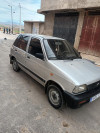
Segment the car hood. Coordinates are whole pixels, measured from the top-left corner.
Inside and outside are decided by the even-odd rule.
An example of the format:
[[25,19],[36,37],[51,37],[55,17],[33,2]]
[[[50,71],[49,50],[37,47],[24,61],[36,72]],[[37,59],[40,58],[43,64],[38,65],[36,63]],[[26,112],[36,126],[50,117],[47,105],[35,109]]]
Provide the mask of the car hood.
[[99,67],[87,60],[83,59],[76,59],[72,60],[55,60],[49,61],[57,68],[68,78],[72,80],[75,84],[75,85],[79,85],[86,84],[88,85],[100,80],[100,67]]

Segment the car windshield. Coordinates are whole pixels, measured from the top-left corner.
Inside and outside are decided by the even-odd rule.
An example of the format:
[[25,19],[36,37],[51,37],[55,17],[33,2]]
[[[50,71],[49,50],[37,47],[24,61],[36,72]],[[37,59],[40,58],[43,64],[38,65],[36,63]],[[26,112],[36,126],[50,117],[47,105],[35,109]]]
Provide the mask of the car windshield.
[[46,39],[48,40],[44,39],[44,44],[48,58],[48,59],[55,60],[61,60],[72,59],[81,58],[77,51],[65,40],[51,39]]

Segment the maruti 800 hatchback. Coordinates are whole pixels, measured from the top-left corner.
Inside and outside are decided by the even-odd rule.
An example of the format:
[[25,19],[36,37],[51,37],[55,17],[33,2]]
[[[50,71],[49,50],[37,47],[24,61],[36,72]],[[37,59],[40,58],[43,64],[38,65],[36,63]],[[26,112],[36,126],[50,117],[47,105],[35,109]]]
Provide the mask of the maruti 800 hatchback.
[[70,107],[72,108],[76,108],[86,103],[91,102],[100,97],[100,68],[94,64],[90,61],[81,58],[80,54],[65,40],[60,38],[53,37],[41,35],[24,34],[20,34],[15,41],[11,49],[10,54],[10,62],[13,66],[13,70],[17,72],[21,69],[23,70],[45,87],[45,91],[47,95],[49,101],[52,106],[57,109],[61,108],[65,103]]

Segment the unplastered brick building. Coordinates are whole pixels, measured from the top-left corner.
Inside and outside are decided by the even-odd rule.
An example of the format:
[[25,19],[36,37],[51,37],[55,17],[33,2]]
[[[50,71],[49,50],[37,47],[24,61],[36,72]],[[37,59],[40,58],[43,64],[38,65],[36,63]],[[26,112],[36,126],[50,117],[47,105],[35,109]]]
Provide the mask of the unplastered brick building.
[[43,34],[44,32],[44,22],[40,21],[24,21],[24,32],[26,33],[39,34]]

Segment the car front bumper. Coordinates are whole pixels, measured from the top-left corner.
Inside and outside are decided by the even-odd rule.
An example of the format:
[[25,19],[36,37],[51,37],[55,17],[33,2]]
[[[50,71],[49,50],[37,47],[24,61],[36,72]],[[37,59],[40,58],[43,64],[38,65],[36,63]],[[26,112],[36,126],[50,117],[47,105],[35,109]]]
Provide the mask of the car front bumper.
[[86,92],[78,95],[74,95],[65,91],[64,92],[64,96],[69,107],[73,108],[77,108],[81,106],[86,103],[90,102],[90,99],[94,96],[100,93],[100,86],[96,88]]

